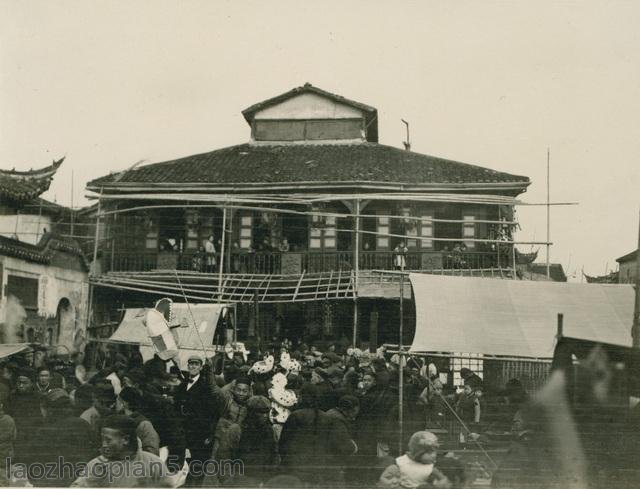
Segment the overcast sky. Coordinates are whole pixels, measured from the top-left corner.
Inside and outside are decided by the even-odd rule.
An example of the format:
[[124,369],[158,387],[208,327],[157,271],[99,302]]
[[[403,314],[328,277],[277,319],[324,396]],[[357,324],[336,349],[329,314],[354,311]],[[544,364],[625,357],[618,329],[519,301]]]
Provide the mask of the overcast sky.
[[[157,162],[248,141],[249,128],[239,112],[254,103],[308,82],[325,89],[379,108],[380,143],[401,147],[405,132],[400,117],[411,122],[412,150],[531,177],[532,183],[523,201],[544,203],[547,146],[551,151],[551,198],[557,202],[580,202],[579,206],[552,208],[552,262],[560,261],[569,272],[600,274],[615,266],[616,258],[636,248],[640,199],[640,2],[591,1],[569,2],[448,2],[344,2],[99,1],[0,1],[0,167],[26,169],[47,166],[53,159],[68,156],[46,197],[68,205],[71,201],[71,174],[75,175],[75,205],[84,204],[85,182],[109,172],[122,170],[139,161]],[[546,231],[545,207],[521,207],[519,240],[544,240]]]

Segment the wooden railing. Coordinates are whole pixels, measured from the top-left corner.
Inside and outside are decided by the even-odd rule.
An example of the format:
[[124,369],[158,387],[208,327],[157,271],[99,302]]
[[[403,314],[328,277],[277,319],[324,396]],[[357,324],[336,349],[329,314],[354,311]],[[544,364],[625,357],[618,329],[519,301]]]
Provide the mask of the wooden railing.
[[[232,273],[257,274],[295,274],[304,271],[311,273],[344,270],[352,270],[354,266],[354,253],[350,251],[306,251],[302,252],[233,252],[225,256],[224,271]],[[435,270],[509,268],[513,265],[506,254],[499,258],[495,253],[479,252],[411,251],[401,257],[392,251],[362,251],[359,255],[359,270],[390,270],[399,269],[404,257],[404,270]],[[215,265],[211,265],[211,260],[191,252],[118,252],[102,257],[102,272],[114,271],[187,270],[209,273],[218,272],[220,264],[220,254],[215,254]]]

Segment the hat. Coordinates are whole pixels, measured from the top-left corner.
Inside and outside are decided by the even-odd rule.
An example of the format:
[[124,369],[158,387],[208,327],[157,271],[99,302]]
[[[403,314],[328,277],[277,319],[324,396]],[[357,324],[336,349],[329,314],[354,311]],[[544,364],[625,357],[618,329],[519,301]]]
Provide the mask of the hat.
[[271,408],[271,402],[266,397],[257,395],[249,398],[246,405],[248,411],[263,413],[267,413]]
[[34,370],[28,367],[24,367],[19,370],[16,378],[21,377],[26,377],[33,381],[35,375]]
[[411,436],[408,445],[408,455],[414,460],[418,459],[426,452],[430,452],[439,447],[439,444],[437,436],[431,432],[427,431],[418,431]]
[[187,360],[187,363],[192,362],[200,362],[201,366],[202,365],[204,364],[204,360],[202,356],[197,354],[192,354],[194,355],[190,355]]
[[47,393],[45,399],[47,406],[61,406],[69,404],[71,401],[70,397],[64,389],[60,388],[54,388]]
[[337,363],[341,361],[342,359],[340,356],[335,353],[330,351],[325,354],[325,357],[329,359],[332,363]]

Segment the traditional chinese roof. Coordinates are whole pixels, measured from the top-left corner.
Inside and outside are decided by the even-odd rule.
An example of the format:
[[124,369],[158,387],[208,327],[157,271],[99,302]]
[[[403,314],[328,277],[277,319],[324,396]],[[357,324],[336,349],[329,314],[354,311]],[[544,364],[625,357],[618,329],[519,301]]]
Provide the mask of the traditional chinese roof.
[[618,271],[614,271],[602,276],[590,276],[583,272],[583,274],[587,282],[587,283],[602,284],[617,284],[619,281],[618,277],[619,275]]
[[23,171],[9,170],[0,170],[0,199],[10,201],[14,203],[20,203],[35,199],[49,189],[53,177],[64,160],[64,157],[59,160],[55,161],[47,167],[36,170]]
[[87,189],[95,191],[144,191],[161,188],[199,190],[221,190],[232,193],[236,192],[274,189],[293,190],[334,187],[381,189],[392,188],[404,190],[429,189],[433,190],[452,189],[503,189],[511,195],[518,195],[531,183],[528,177],[506,173],[479,166],[408,151],[380,144],[364,142],[347,144],[284,144],[248,143],[159,163],[136,167],[124,173],[107,175],[87,183]]
[[250,125],[256,113],[302,94],[309,93],[317,95],[331,100],[335,102],[355,108],[362,111],[365,118],[365,125],[367,128],[367,140],[371,142],[378,142],[377,115],[377,109],[373,107],[315,87],[309,83],[305,83],[305,85],[293,89],[289,91],[255,104],[242,111],[242,114]]
[[[531,274],[531,276],[527,277],[525,272],[525,279],[530,280],[543,280],[541,281],[549,280],[546,276],[546,263],[530,263],[527,272]],[[549,267],[550,269],[550,280],[557,282],[567,282],[567,277],[561,264],[555,263],[551,263]]]
[[529,253],[523,253],[516,249],[516,263],[519,265],[526,265],[534,262],[537,258],[539,250]]
[[13,257],[36,263],[49,264],[57,251],[71,253],[81,257],[84,265],[88,267],[85,257],[76,241],[53,233],[46,233],[36,245],[20,241],[16,239],[0,236],[0,255]]
[[622,263],[635,260],[639,250],[635,250],[615,260],[619,263]]

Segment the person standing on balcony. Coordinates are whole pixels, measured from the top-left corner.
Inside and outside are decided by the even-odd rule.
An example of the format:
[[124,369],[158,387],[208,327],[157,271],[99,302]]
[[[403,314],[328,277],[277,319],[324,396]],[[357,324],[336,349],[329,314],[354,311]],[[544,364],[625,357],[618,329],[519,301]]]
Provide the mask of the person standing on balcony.
[[205,250],[203,246],[200,246],[195,254],[192,259],[192,270],[198,272],[203,272],[205,268],[206,258]]
[[204,242],[205,260],[205,268],[206,272],[211,273],[215,272],[216,263],[216,254],[215,239],[213,235],[210,235],[208,239]]
[[289,252],[290,250],[290,246],[287,238],[285,236],[279,246],[279,251],[282,252]]
[[400,270],[404,270],[406,267],[406,255],[409,250],[405,245],[405,241],[401,241],[393,250],[394,256],[394,265],[395,269]]

